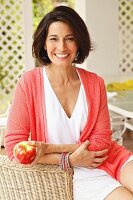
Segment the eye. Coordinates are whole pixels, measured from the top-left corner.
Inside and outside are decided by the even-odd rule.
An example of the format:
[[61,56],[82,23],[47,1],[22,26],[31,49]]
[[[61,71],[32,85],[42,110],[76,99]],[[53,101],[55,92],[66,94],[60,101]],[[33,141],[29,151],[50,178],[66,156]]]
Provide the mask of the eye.
[[74,41],[74,37],[70,37],[66,38],[66,40],[70,41]]
[[53,37],[54,38],[51,38],[49,39],[55,41],[58,40],[57,38]]

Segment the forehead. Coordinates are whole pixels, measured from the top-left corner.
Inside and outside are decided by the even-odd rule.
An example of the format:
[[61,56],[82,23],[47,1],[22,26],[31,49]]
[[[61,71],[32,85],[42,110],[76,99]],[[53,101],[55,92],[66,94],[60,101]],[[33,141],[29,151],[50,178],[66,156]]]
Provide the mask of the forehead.
[[50,24],[48,31],[48,35],[52,35],[65,34],[73,34],[73,31],[70,25],[64,22],[58,21],[56,22],[54,22]]

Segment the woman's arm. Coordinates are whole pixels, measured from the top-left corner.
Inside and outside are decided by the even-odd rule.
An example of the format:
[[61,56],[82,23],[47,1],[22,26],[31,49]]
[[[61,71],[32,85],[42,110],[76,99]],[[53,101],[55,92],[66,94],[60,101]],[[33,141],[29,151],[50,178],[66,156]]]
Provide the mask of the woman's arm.
[[47,153],[58,153],[69,152],[73,152],[81,145],[77,144],[53,144],[43,143],[42,141],[41,145],[45,147],[43,147],[44,149],[44,154]]
[[47,164],[52,164],[59,165],[60,155],[59,153],[48,153],[50,154],[46,154],[41,157],[38,161],[34,160],[36,161],[33,161],[32,165],[36,164],[34,163]]
[[[72,152],[69,157],[69,161],[71,166],[74,167],[76,166],[81,167],[91,168],[92,169],[97,167],[101,165],[103,161],[107,159],[107,154],[108,150],[98,151],[97,152],[93,151],[89,151],[87,150],[88,146],[90,143],[89,141],[85,141],[82,145],[67,145],[46,144],[41,142],[36,142],[32,141],[28,144],[36,145],[37,149],[37,154],[35,160],[28,166],[31,166],[37,163],[46,164],[54,164],[59,165],[60,160],[60,153],[64,152],[71,152],[68,150],[72,149],[71,153]],[[61,152],[59,153],[53,153],[53,151],[59,152],[57,151]],[[48,152],[50,153],[46,153],[46,151]],[[45,150],[45,154],[44,152]]]
[[105,149],[109,149],[111,145],[111,142],[112,132],[110,128],[110,119],[108,107],[106,91],[105,85],[103,80],[101,78],[100,91],[100,99],[99,103],[100,105],[99,107],[97,119],[94,127],[90,135],[89,140],[90,141],[89,150],[95,150],[97,151]]
[[30,145],[32,145],[36,146],[37,150],[37,154],[35,159],[32,164],[32,165],[36,163],[55,164],[58,164],[59,162],[59,155],[64,152],[74,152],[79,146],[79,144],[50,144],[42,142],[34,141],[28,141],[26,142]]
[[11,108],[10,109],[8,118],[7,129],[5,137],[5,150],[10,159],[13,159],[13,149],[15,145],[21,141],[27,141],[29,137],[30,129],[30,119],[26,101],[26,95],[24,90],[22,86],[22,81],[24,81],[20,78],[17,84],[12,102]]

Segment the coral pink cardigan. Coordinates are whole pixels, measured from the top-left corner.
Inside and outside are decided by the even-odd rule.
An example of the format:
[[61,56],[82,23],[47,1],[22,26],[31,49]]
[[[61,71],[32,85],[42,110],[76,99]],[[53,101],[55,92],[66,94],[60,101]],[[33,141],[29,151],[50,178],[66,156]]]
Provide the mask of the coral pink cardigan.
[[[32,141],[33,140],[48,142],[47,135],[47,128],[45,106],[44,84],[43,77],[43,68],[36,68],[32,70],[25,73],[19,80],[16,87],[16,90],[12,104],[12,107],[10,111],[8,122],[8,128],[7,133],[5,137],[5,147],[7,155],[13,160],[13,148],[15,144],[23,140],[28,140],[30,135]],[[88,105],[88,117],[87,122],[83,130],[79,139],[79,143],[81,143],[88,139],[90,141],[89,150],[99,150],[107,148],[109,149],[109,154],[108,158],[99,168],[103,169],[113,177],[119,180],[119,173],[120,169],[123,164],[129,157],[132,153],[127,150],[123,147],[112,141],[111,140],[111,135],[109,115],[108,111],[107,102],[106,92],[104,82],[102,78],[95,74],[80,68],[77,68],[79,74],[84,88]]]

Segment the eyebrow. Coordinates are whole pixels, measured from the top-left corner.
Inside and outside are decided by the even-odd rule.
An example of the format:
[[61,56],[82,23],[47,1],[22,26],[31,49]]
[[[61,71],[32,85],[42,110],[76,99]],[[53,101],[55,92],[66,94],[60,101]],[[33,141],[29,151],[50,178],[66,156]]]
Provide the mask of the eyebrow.
[[[58,37],[58,35],[50,35],[47,37]],[[74,36],[74,34],[69,34],[64,37]]]

